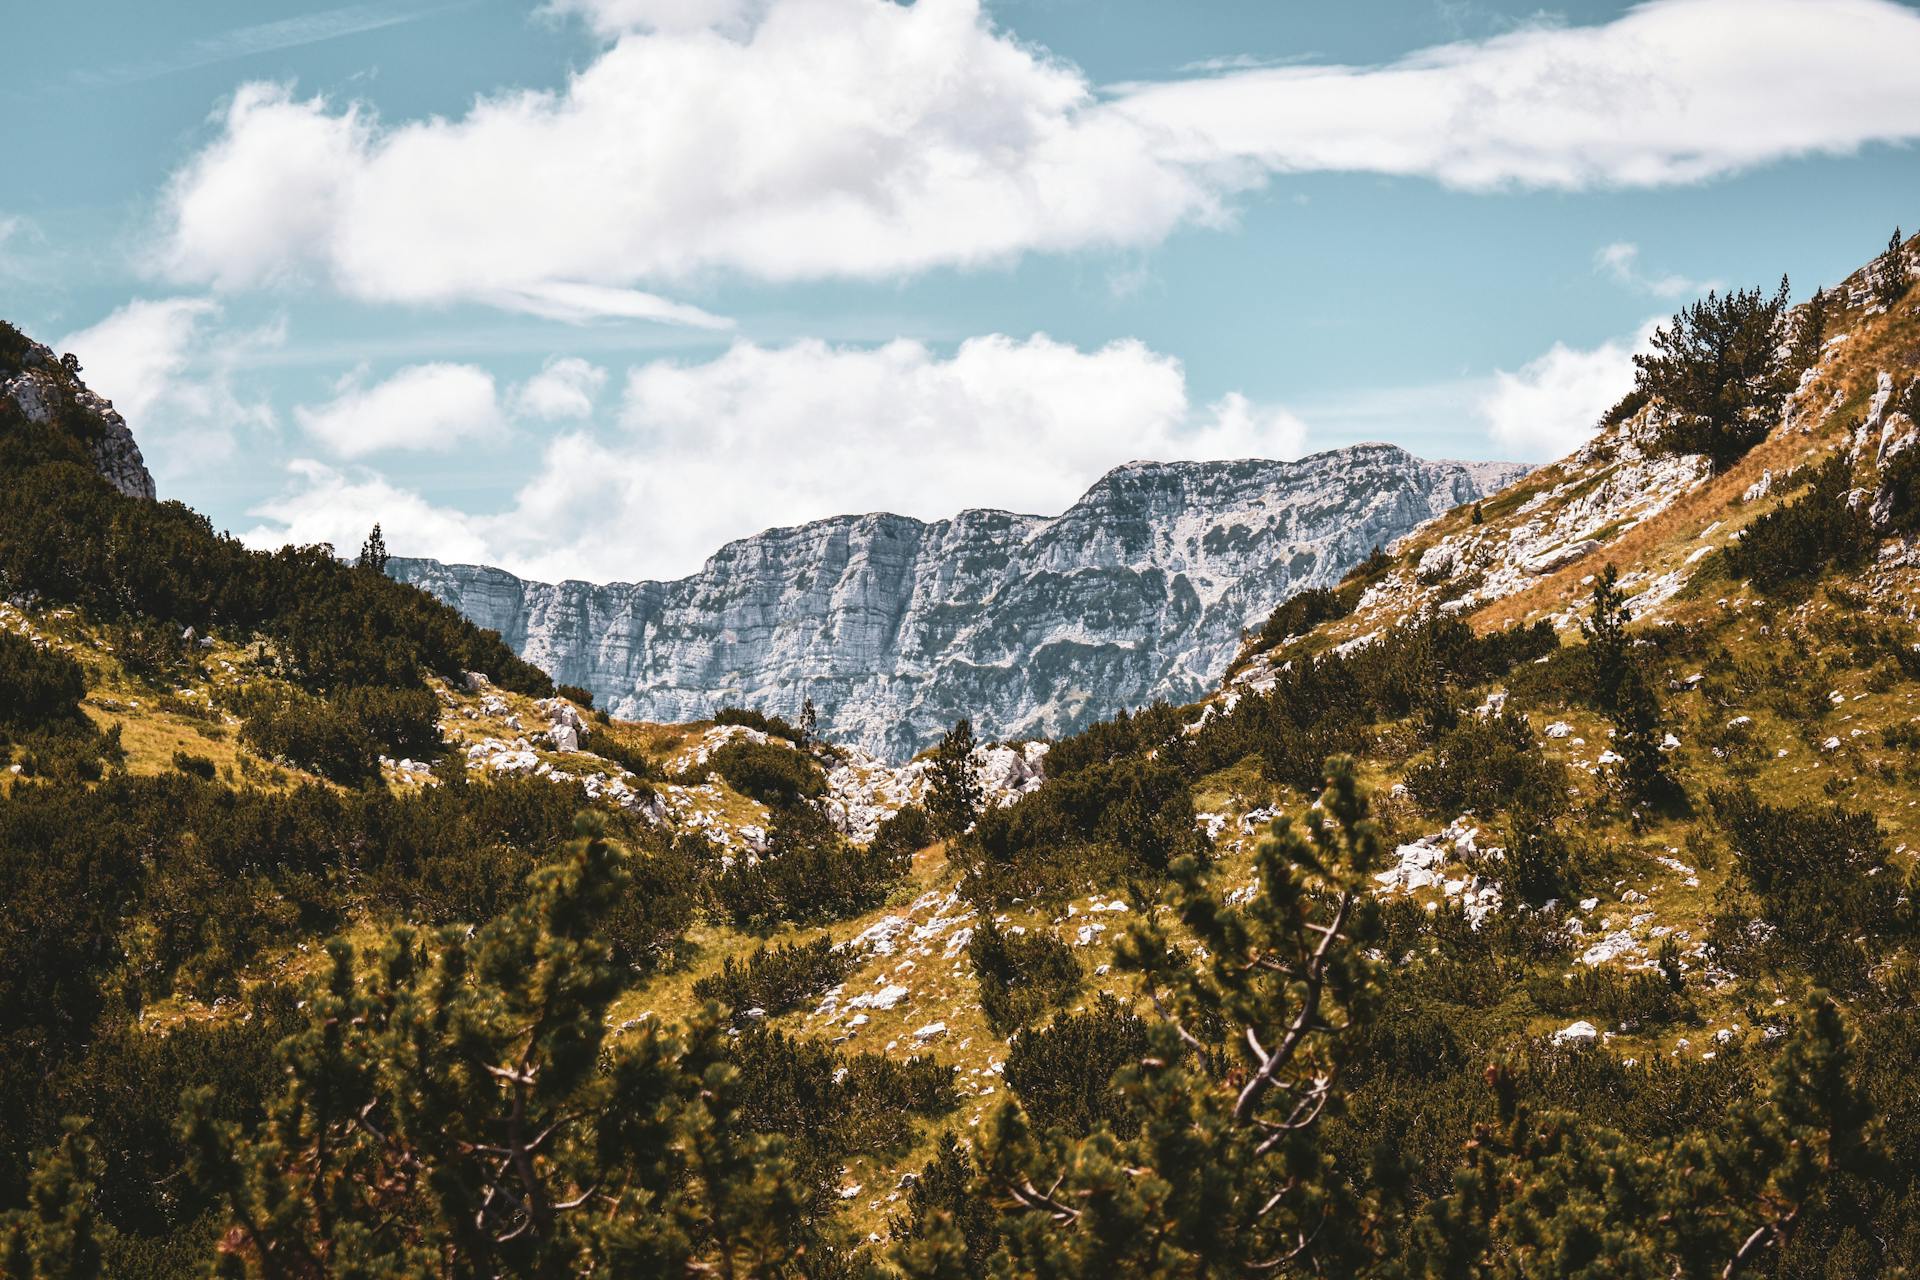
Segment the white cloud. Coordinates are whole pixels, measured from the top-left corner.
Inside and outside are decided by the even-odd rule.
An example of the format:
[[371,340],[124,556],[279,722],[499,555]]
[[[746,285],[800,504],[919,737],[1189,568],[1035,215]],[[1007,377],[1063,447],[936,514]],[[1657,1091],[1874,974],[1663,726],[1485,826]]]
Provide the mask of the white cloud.
[[163,481],[233,457],[239,431],[271,431],[276,420],[268,403],[245,396],[238,388],[237,370],[252,353],[284,343],[284,323],[273,323],[254,330],[236,331],[214,327],[223,313],[220,303],[202,296],[130,301],[94,325],[61,338],[55,349],[78,355],[88,387],[112,401],[142,445],[150,466]]
[[321,406],[298,406],[293,414],[303,430],[338,456],[353,459],[384,451],[445,451],[459,443],[498,436],[505,424],[492,375],[477,366],[436,362],[405,367],[383,381],[364,387],[356,373],[339,385],[337,397]]
[[772,280],[889,276],[1007,260],[1023,253],[1152,245],[1181,224],[1223,220],[1232,196],[1277,174],[1342,170],[1419,177],[1466,189],[1620,187],[1698,181],[1781,159],[1920,137],[1920,14],[1894,0],[1650,0],[1604,26],[1530,28],[1423,50],[1386,66],[1258,66],[1097,91],[1081,72],[995,28],[977,0],[558,0],[612,41],[559,91],[486,95],[460,118],[384,123],[363,106],[296,98],[287,87],[253,83],[234,95],[213,141],[176,174],[165,202],[159,266],[174,278],[229,289],[316,275],[359,299],[421,303],[472,300],[578,319],[607,313],[713,323],[635,286],[678,283],[714,268]]
[[269,521],[241,535],[244,542],[260,547],[329,543],[344,554],[351,554],[375,522],[383,525],[383,538],[400,554],[418,554],[418,548],[432,547],[454,561],[485,561],[491,547],[479,529],[484,522],[432,505],[414,492],[397,487],[378,475],[365,469],[341,470],[311,459],[299,459],[288,466],[296,485],[284,496],[261,505],[252,513]]
[[1647,275],[1640,270],[1640,251],[1637,245],[1627,242],[1614,242],[1602,247],[1595,255],[1595,268],[1624,286],[1664,298],[1676,298],[1698,296],[1718,287],[1717,281],[1698,281],[1676,273]]
[[1591,438],[1603,413],[1631,389],[1634,379],[1633,354],[1649,349],[1649,337],[1661,321],[1651,319],[1631,341],[1610,341],[1591,349],[1575,349],[1559,343],[1515,372],[1499,371],[1477,408],[1495,442],[1505,454],[1522,460],[1552,460],[1568,454]]
[[[729,539],[842,513],[885,509],[932,520],[971,506],[1048,513],[1064,510],[1117,458],[1209,458],[1294,455],[1306,430],[1291,414],[1231,394],[1202,410],[1192,405],[1180,362],[1128,340],[1087,352],[1042,336],[1022,340],[996,335],[968,340],[947,357],[907,340],[867,349],[807,341],[775,349],[744,343],[705,363],[653,362],[629,371],[615,429],[572,431],[549,442],[538,470],[505,513],[472,516],[436,507],[370,476],[311,466],[297,474],[292,492],[258,512],[268,521],[247,536],[258,545],[287,539],[348,542],[380,518],[396,552],[485,561],[536,576],[611,579],[683,576]],[[391,498],[392,517],[370,507]]]
[[1648,0],[1603,26],[1535,25],[1488,39],[1440,45],[1379,67],[1320,66],[1246,70],[1203,79],[1129,86],[1115,105],[1131,119],[1172,131],[1182,140],[1171,156],[1199,163],[1243,159],[1273,173],[1347,171],[1423,177],[1472,191],[1513,186],[1570,189],[1695,182],[1796,155],[1849,152],[1871,141],[1920,137],[1920,79],[1909,72],[1920,45],[1920,14],[1894,0]]
[[549,358],[540,372],[517,389],[513,398],[516,411],[526,416],[548,420],[591,417],[596,399],[608,378],[606,370],[578,357]]

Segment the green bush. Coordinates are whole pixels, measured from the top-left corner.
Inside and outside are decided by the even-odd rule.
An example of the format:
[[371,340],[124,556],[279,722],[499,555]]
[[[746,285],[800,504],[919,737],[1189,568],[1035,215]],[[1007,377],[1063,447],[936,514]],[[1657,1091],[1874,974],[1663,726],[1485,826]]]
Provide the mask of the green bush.
[[1112,884],[1132,875],[1163,875],[1175,857],[1205,852],[1195,824],[1190,788],[1179,770],[1168,763],[1128,756],[1060,776],[1010,805],[981,812],[972,832],[950,848],[950,855],[966,874],[963,890],[977,903],[992,904],[1019,898],[1055,900],[1073,895],[1090,884]]
[[360,686],[341,690],[331,699],[341,716],[355,724],[388,754],[397,757],[425,757],[437,754],[441,746],[441,736],[438,722],[440,707],[437,697],[429,690]]
[[738,1013],[757,1008],[770,1015],[786,1012],[844,980],[853,965],[854,951],[836,947],[830,938],[823,937],[808,943],[758,947],[743,965],[727,956],[719,973],[699,978],[692,987],[694,995],[701,1000],[716,1000]]
[[756,710],[736,707],[724,707],[715,713],[713,720],[716,725],[735,725],[751,728],[768,735],[782,738],[801,746],[806,745],[805,737],[796,726],[778,716],[771,716]]
[[705,768],[718,773],[737,791],[772,808],[785,808],[824,794],[826,790],[825,778],[818,766],[804,754],[789,747],[737,738],[711,753]]
[[1045,1029],[1026,1032],[1013,1041],[1002,1075],[1036,1127],[1061,1129],[1082,1137],[1104,1124],[1122,1137],[1138,1131],[1139,1120],[1110,1081],[1121,1066],[1139,1061],[1147,1052],[1147,1024],[1106,994],[1084,1012],[1058,1015]]
[[1514,805],[1550,815],[1565,807],[1567,780],[1565,767],[1543,754],[1524,715],[1505,712],[1495,715],[1466,717],[1435,746],[1431,758],[1411,768],[1405,780],[1410,793],[1426,810],[1450,817],[1468,811],[1484,816]]
[[817,923],[846,918],[879,905],[907,868],[908,856],[875,847],[863,849],[851,844],[819,813],[807,805],[776,811],[768,836],[767,851],[757,858],[739,857],[713,881],[713,895],[730,918],[748,928],[769,928],[780,922]]
[[932,844],[937,837],[931,820],[924,809],[916,805],[908,805],[880,823],[871,842],[872,849],[889,857],[899,859],[910,859],[912,855]]
[[216,766],[213,760],[209,758],[190,754],[182,750],[177,750],[173,753],[172,762],[177,771],[211,782],[216,776]]
[[1079,988],[1082,973],[1070,947],[1049,933],[1014,933],[1003,931],[990,916],[984,913],[969,942],[968,956],[977,977],[981,1008],[995,1032],[1006,1035],[1033,1022],[1047,1007],[1060,1005]]
[[0,726],[23,730],[62,720],[70,721],[79,716],[78,705],[87,692],[84,672],[77,662],[65,655],[36,645],[32,640],[9,631],[0,631]]
[[320,698],[289,690],[279,696],[258,698],[240,730],[242,739],[269,758],[281,759],[344,785],[357,786],[377,778],[380,744],[358,722]]
[[1790,597],[1806,595],[1826,571],[1856,569],[1870,557],[1875,540],[1866,510],[1849,502],[1853,467],[1843,453],[1832,457],[1812,471],[1806,493],[1751,522],[1741,539],[1723,550],[1729,574],[1751,581],[1758,590]]

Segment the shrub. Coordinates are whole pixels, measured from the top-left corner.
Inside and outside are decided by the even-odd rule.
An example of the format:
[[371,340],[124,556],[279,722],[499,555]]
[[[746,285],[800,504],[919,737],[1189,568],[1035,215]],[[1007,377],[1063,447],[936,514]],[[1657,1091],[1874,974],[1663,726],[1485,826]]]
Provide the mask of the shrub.
[[1162,875],[1177,856],[1205,851],[1195,828],[1190,788],[1179,770],[1164,762],[1125,757],[1107,763],[1089,766],[1057,778],[1009,806],[991,808],[981,814],[972,833],[949,852],[966,873],[963,890],[978,903],[996,903],[1015,898],[1062,898],[1091,883],[1111,883],[1131,875]]
[[1811,948],[1843,934],[1885,935],[1900,922],[1897,878],[1884,874],[1887,850],[1877,822],[1870,813],[1834,806],[1809,805],[1778,807],[1762,802],[1749,787],[1717,790],[1710,796],[1713,812],[1736,852],[1736,864],[1759,899],[1768,918],[1797,944]]
[[128,674],[159,687],[175,682],[186,666],[186,643],[175,628],[150,623],[122,624],[109,629],[108,636],[115,655]]
[[1494,715],[1467,717],[1435,747],[1432,757],[1407,772],[1407,789],[1425,809],[1449,816],[1471,811],[1487,817],[1502,807],[1519,806],[1550,815],[1565,806],[1567,781],[1565,767],[1543,754],[1524,715],[1507,712]]
[[790,807],[825,793],[826,781],[818,766],[803,754],[789,747],[740,739],[727,743],[711,754],[706,767],[721,775],[737,791],[775,809]]
[[691,990],[701,1000],[716,1000],[738,1013],[757,1008],[768,1014],[778,1014],[794,1008],[844,980],[852,966],[853,952],[835,947],[831,939],[823,937],[809,943],[757,948],[743,965],[730,956],[724,960],[721,972],[697,979]]
[[356,786],[378,777],[379,744],[360,724],[320,698],[289,690],[277,698],[260,698],[246,718],[241,733],[242,739],[270,758],[282,759],[344,785]]
[[1731,544],[1723,551],[1729,573],[1750,581],[1760,590],[1791,597],[1806,595],[1828,569],[1855,569],[1867,561],[1874,541],[1868,513],[1848,500],[1852,486],[1852,466],[1844,454],[1836,454],[1812,472],[1806,494],[1754,520],[1739,542]]
[[555,690],[556,695],[572,702],[584,710],[590,711],[594,710],[594,696],[591,691],[580,686],[569,684],[558,684]]
[[756,710],[734,707],[724,707],[715,713],[713,720],[716,725],[737,725],[750,728],[769,735],[786,739],[798,745],[805,745],[805,737],[797,727],[777,715],[771,716]]
[[361,686],[342,690],[332,699],[342,717],[355,724],[391,756],[423,757],[437,753],[442,743],[438,721],[440,708],[436,696],[427,689],[399,689]]
[[1615,970],[1583,967],[1563,978],[1555,975],[1538,976],[1527,981],[1529,995],[1543,1012],[1560,1016],[1580,1014],[1594,1017],[1601,1025],[1631,1033],[1674,1020],[1683,1008],[1676,985],[1665,973],[1645,971],[1623,974]]
[[586,746],[588,750],[646,782],[664,780],[664,771],[660,763],[639,746],[626,741],[608,728],[593,735]]
[[1111,719],[1094,723],[1075,735],[1054,745],[1045,758],[1045,770],[1048,778],[1058,778],[1098,764],[1106,764],[1128,756],[1142,756],[1179,738],[1185,723],[1180,711],[1163,700],[1157,701],[1135,714],[1122,709]]
[[9,631],[0,631],[0,725],[18,729],[34,728],[57,720],[72,720],[79,716],[78,705],[87,692],[84,672],[77,662],[65,655],[36,645],[32,640]]
[[915,804],[903,808],[880,823],[871,842],[872,849],[889,857],[904,861],[920,850],[932,844],[937,837],[931,820],[924,809]]
[[209,758],[190,754],[181,750],[177,750],[173,753],[172,762],[176,770],[205,781],[212,781],[216,775],[216,766],[214,761]]
[[1045,1029],[1024,1033],[1013,1042],[1002,1075],[1037,1128],[1059,1128],[1082,1137],[1103,1124],[1124,1137],[1138,1130],[1139,1120],[1110,1082],[1117,1069],[1146,1055],[1148,1040],[1146,1023],[1105,993],[1085,1012],[1059,1015]]
[[1361,591],[1344,589],[1339,591],[1322,588],[1309,588],[1285,600],[1269,617],[1258,636],[1256,647],[1261,650],[1270,650],[1292,636],[1301,635],[1324,623],[1344,617],[1351,613],[1359,598]]
[[1013,933],[1003,931],[989,914],[983,913],[970,941],[967,953],[978,980],[981,1008],[994,1030],[1004,1036],[1031,1023],[1046,1007],[1059,1005],[1079,987],[1082,973],[1070,947],[1049,933]]
[[713,892],[721,907],[737,924],[754,928],[770,927],[779,922],[814,923],[849,917],[879,904],[906,868],[907,858],[886,849],[854,847],[809,805],[777,811],[769,833],[767,852],[757,858],[738,858],[713,881]]

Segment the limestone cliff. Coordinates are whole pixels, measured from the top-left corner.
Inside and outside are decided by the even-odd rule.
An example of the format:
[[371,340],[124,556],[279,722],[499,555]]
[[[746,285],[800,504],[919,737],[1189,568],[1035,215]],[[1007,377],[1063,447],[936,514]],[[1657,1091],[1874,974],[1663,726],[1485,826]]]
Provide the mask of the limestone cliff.
[[810,695],[827,736],[894,759],[913,753],[964,714],[989,738],[1054,735],[1157,697],[1188,700],[1214,688],[1240,644],[1242,633],[1298,589],[1332,583],[1361,558],[1428,519],[1512,482],[1525,468],[1499,463],[1427,462],[1387,444],[1362,444],[1289,462],[1133,463],[1109,472],[1066,512],[1053,518],[977,509],[931,523],[891,514],[844,515],[728,543],[697,574],[674,582],[532,583],[497,569],[396,558],[389,571],[447,601],[562,681],[592,689],[599,704],[624,718],[685,722],[734,704],[791,716]]

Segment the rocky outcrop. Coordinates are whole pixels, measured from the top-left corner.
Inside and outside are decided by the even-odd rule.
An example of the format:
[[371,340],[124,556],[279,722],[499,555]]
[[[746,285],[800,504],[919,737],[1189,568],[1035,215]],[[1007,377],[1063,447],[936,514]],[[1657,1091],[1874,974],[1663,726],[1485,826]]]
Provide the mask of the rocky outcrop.
[[106,480],[124,495],[152,500],[156,489],[140,450],[122,416],[103,398],[89,390],[74,373],[62,366],[48,347],[27,342],[17,361],[0,356],[0,401],[10,401],[26,421],[37,426],[50,426],[60,421],[84,439],[96,466]]
[[388,571],[437,595],[563,681],[592,689],[599,704],[622,718],[686,722],[735,704],[793,717],[807,696],[820,708],[822,735],[895,760],[914,753],[964,714],[991,739],[1054,736],[1157,697],[1186,701],[1213,689],[1240,644],[1242,628],[1259,624],[1282,599],[1306,587],[1332,584],[1365,555],[1439,513],[1503,487],[1525,470],[1510,464],[1423,461],[1394,446],[1367,443],[1290,462],[1135,463],[1111,471],[1068,511],[1052,518],[976,509],[932,524],[892,514],[844,516],[766,532],[722,547],[699,574],[672,583],[527,582],[498,569],[395,558]]

